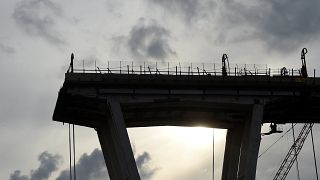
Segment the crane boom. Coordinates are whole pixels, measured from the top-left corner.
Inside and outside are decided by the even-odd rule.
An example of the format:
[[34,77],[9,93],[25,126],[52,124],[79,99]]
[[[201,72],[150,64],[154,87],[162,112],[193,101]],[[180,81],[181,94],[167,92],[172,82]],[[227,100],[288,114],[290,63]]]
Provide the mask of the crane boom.
[[273,180],[284,180],[288,174],[293,164],[301,150],[306,139],[313,126],[314,123],[306,123],[301,130],[301,131],[299,134],[299,135],[291,147],[289,151],[285,157]]

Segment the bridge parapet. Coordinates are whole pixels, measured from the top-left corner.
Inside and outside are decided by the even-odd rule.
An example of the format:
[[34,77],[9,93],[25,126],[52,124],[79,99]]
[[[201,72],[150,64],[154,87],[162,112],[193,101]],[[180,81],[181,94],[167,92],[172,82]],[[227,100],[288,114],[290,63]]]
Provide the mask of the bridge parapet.
[[[168,62],[160,61],[150,61],[146,62],[132,61],[107,61],[107,64],[97,65],[97,61],[88,61],[87,64],[83,61],[77,61],[74,66],[73,72],[80,73],[101,73],[124,74],[151,74],[174,75],[199,75],[223,76],[221,63],[193,63],[172,61]],[[301,69],[287,68],[271,68],[264,64],[230,64],[227,69],[227,75],[230,76],[258,75],[277,76],[301,76]]]

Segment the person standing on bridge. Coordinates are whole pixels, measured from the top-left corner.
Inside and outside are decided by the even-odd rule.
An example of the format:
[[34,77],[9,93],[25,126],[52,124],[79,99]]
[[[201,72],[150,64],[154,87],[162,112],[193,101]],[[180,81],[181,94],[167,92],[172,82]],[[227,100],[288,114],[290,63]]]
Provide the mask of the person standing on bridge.
[[71,71],[67,71],[73,73],[73,63],[74,57],[74,53],[71,53],[71,60],[69,70]]

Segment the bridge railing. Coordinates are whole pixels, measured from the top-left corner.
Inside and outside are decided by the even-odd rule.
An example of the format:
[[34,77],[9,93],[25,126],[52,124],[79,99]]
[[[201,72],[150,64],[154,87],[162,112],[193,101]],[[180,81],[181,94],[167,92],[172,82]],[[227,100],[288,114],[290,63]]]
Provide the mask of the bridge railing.
[[[198,63],[176,62],[145,62],[123,61],[108,61],[107,64],[100,65],[98,66],[96,62],[91,62],[87,63],[78,61],[73,68],[73,73],[90,73],[113,74],[140,74],[138,75],[146,74],[169,75],[202,75],[223,76],[221,63]],[[265,64],[231,64],[226,68],[226,72],[228,76],[242,76],[246,75],[273,76],[300,76],[300,69],[290,69],[282,68],[274,69],[270,68]],[[70,73],[70,67],[68,71]],[[90,68],[86,68],[89,66]]]

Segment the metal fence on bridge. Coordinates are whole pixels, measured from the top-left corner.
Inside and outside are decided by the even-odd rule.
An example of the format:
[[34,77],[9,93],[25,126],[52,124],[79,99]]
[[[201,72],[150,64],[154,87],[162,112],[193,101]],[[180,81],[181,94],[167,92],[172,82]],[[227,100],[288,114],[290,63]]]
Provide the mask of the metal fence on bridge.
[[[142,62],[128,61],[109,61],[102,65],[97,65],[96,61],[90,61],[86,62],[84,61],[77,61],[73,68],[73,72],[78,73],[100,73],[105,74],[109,73],[118,74],[136,74],[140,75],[145,74],[170,75],[203,75],[222,76],[222,63],[197,63],[177,62],[173,61],[169,62],[155,61]],[[300,69],[292,69],[282,68],[274,69],[270,68],[265,64],[230,64],[226,69],[228,76],[242,76],[249,75],[272,76],[301,76]]]

